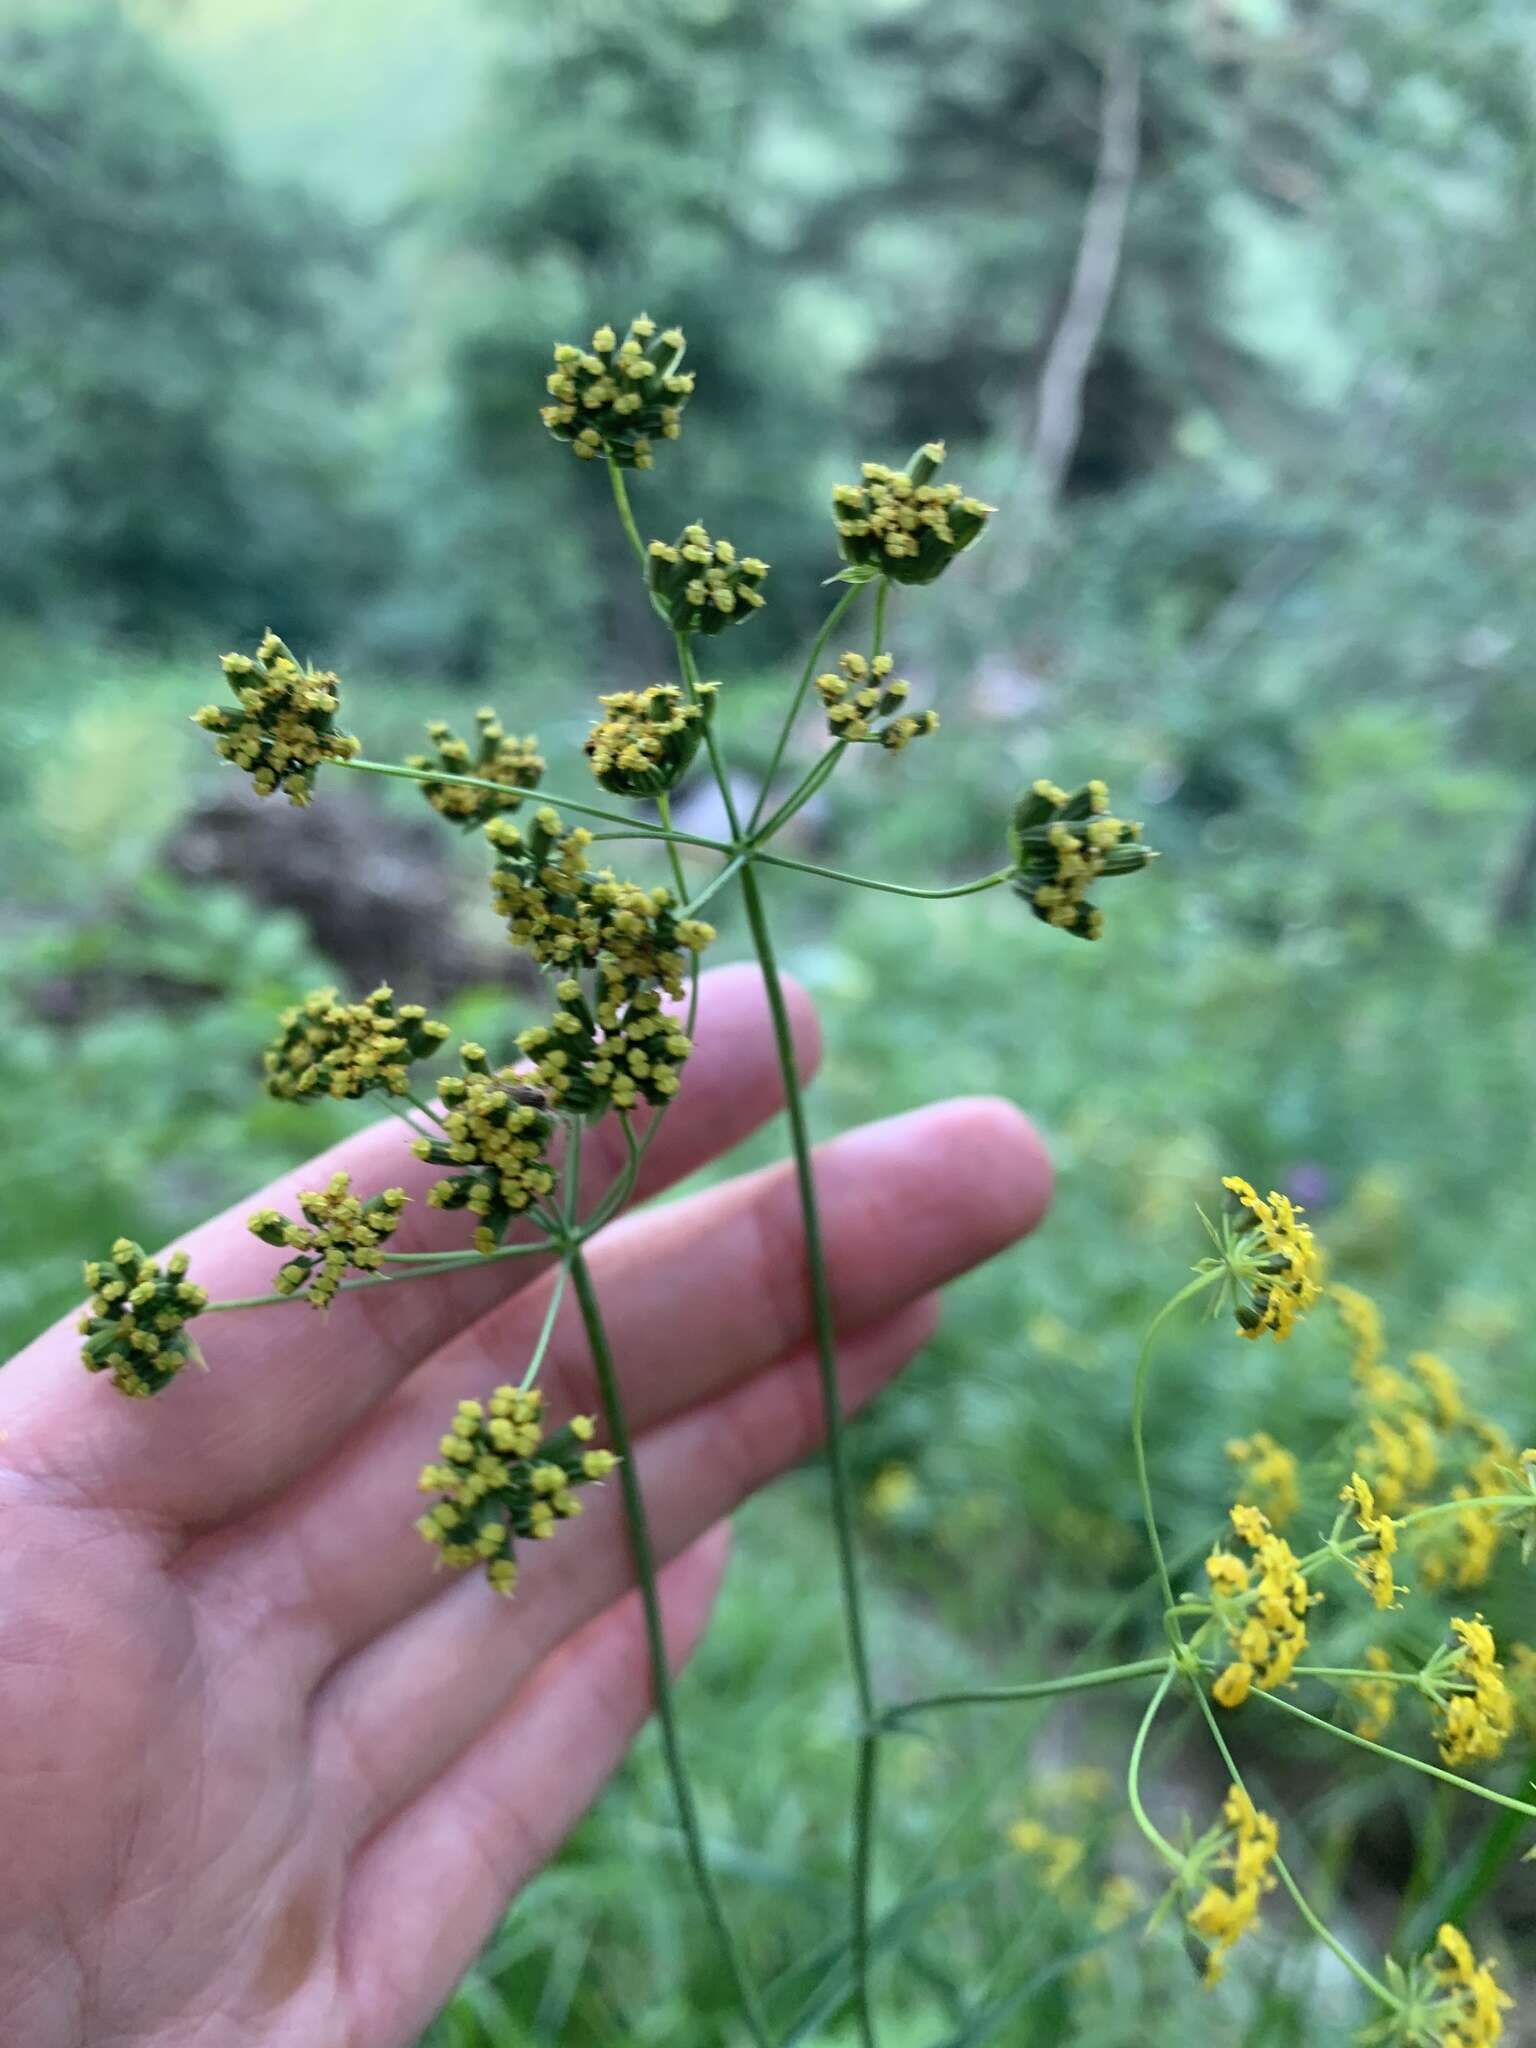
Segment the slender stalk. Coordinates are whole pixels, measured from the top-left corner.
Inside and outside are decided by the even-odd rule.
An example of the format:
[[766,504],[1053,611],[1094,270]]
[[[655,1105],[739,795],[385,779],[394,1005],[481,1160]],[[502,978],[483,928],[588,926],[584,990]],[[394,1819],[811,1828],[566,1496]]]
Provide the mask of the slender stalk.
[[[1391,2009],[1396,2010],[1400,2002],[1390,1989],[1361,1964],[1327,1927],[1308,1902],[1283,1859],[1277,1853],[1272,1861],[1274,1869],[1306,1924],[1366,1990]],[[1233,1783],[1246,1795],[1247,1789],[1201,1684],[1193,1681],[1191,1687]]]
[[754,847],[766,845],[799,810],[803,808],[828,780],[849,743],[838,739],[825,750],[790,796],[768,820],[753,831],[752,840]]
[[1174,1609],[1176,1603],[1156,1519],[1144,1443],[1144,1409],[1154,1340],[1163,1323],[1181,1306],[1213,1284],[1220,1276],[1220,1269],[1199,1274],[1163,1305],[1151,1322],[1143,1339],[1136,1366],[1132,1406],[1132,1439],[1144,1522],[1150,1545],[1156,1562],[1166,1610]]
[[804,1230],[830,1482],[835,1543],[844,1614],[846,1645],[860,1713],[859,1753],[855,1787],[852,1922],[855,2014],[863,2048],[874,2048],[876,2037],[869,1989],[872,1852],[878,1787],[875,1752],[880,1736],[867,1644],[855,1546],[851,1490],[837,1363],[835,1327],[806,1117],[795,1059],[792,1032],[762,892],[754,867],[749,862],[742,871],[742,896],[768,997],[777,1056],[784,1090]]
[[623,529],[643,571],[647,561],[646,550],[634,519],[622,470],[610,455],[606,462],[614,500]]
[[[732,851],[738,851],[743,841],[743,832],[721,744],[712,717],[703,720],[705,745],[732,835]],[[699,680],[688,633],[676,632],[674,636],[684,686],[692,705],[702,708],[699,692]]]
[[527,1367],[519,1384],[520,1390],[525,1391],[534,1385],[548,1350],[565,1292],[570,1272],[570,1261],[568,1257],[562,1261]]
[[666,843],[669,862],[679,907],[687,901],[687,883],[682,869],[677,840],[673,836],[670,800],[668,792],[659,792],[656,800],[662,824],[668,835]]
[[610,1437],[620,1461],[618,1469],[626,1523],[642,1603],[649,1653],[658,1727],[688,1860],[702,1903],[733,1982],[750,2033],[758,2048],[772,2048],[772,2038],[756,1991],[748,1976],[725,1915],[710,1865],[681,1746],[658,1588],[655,1557],[628,1424],[603,1318],[584,1251],[578,1244],[570,1251],[570,1269],[597,1378]]
[[748,821],[749,834],[756,831],[774,779],[823,651],[837,625],[857,599],[865,586],[855,584],[847,587],[830,612],[812,645],[762,778],[760,789]]
[[[555,792],[541,789],[533,795],[536,802],[625,827],[627,836],[657,839],[669,836],[661,825]],[[413,769],[405,765],[354,758],[335,764],[349,770],[420,782],[429,781],[506,793],[506,785],[485,779],[435,770],[427,771]],[[682,843],[695,845],[722,854],[729,854],[734,848],[721,841],[674,829],[670,836]]]
[[[550,1239],[536,1242],[500,1247],[487,1255],[471,1250],[441,1254],[380,1254],[393,1262],[422,1260],[405,1270],[373,1274],[339,1283],[340,1293],[437,1276],[444,1273],[485,1266],[500,1260],[548,1253],[555,1247]],[[248,1297],[226,1299],[209,1303],[199,1314],[281,1305],[308,1306],[303,1294],[287,1295],[274,1292]]]
[[1499,1792],[1445,1769],[1382,1744],[1325,1720],[1270,1692],[1252,1691],[1249,1696],[1264,1701],[1330,1735],[1527,1818],[1536,1821],[1536,1805]]
[[1185,1858],[1164,1837],[1147,1814],[1140,1795],[1140,1774],[1146,1745],[1157,1716],[1167,1697],[1177,1674],[1172,1660],[1165,1660],[1166,1667],[1162,1678],[1146,1708],[1134,1739],[1127,1766],[1127,1800],[1136,1823],[1146,1839],[1162,1859],[1178,1872],[1184,1870]]
[[916,887],[876,878],[867,877],[763,851],[756,851],[753,857],[765,864],[818,877],[833,882],[919,900],[948,900],[975,894],[997,887],[1011,879],[1016,870],[1011,864],[987,875],[962,884],[936,888]]
[[925,1696],[886,1708],[879,1719],[882,1727],[893,1728],[911,1716],[933,1709],[955,1706],[1003,1704],[1107,1687],[1163,1672],[1169,1668],[1170,1660],[1166,1655],[1087,1672],[1065,1674],[1057,1678],[1004,1687],[976,1689]]
[[[1451,1515],[1459,1515],[1474,1511],[1501,1508],[1531,1509],[1536,1502],[1532,1495],[1515,1493],[1450,1499],[1418,1508],[1397,1519],[1395,1525],[1399,1535],[1421,1524]],[[1299,1561],[1298,1570],[1305,1574],[1333,1558],[1367,1548],[1377,1541],[1373,1534],[1365,1533],[1341,1542],[1325,1544]]]

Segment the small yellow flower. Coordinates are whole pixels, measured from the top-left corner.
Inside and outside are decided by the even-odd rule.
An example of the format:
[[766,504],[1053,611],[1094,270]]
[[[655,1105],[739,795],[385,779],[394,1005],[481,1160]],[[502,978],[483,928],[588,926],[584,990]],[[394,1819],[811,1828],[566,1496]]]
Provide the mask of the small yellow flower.
[[269,630],[252,656],[232,653],[222,657],[222,667],[238,709],[206,705],[193,714],[194,722],[214,736],[218,755],[249,774],[257,794],[264,797],[281,790],[298,807],[311,802],[316,769],[325,761],[346,762],[359,754],[361,741],[335,727],[341,688],[336,674],[300,667],[285,644]]
[[982,534],[994,508],[966,494],[959,485],[933,481],[947,454],[943,443],[931,442],[919,449],[904,472],[873,462],[863,464],[861,482],[834,487],[833,507],[842,553],[850,565],[904,584],[925,584],[934,581],[955,558]]
[[1223,1974],[1227,1953],[1256,1920],[1262,1898],[1277,1883],[1271,1867],[1278,1848],[1278,1829],[1272,1817],[1255,1808],[1245,1791],[1233,1785],[1223,1806],[1223,1825],[1218,1832],[1209,1868],[1226,1874],[1224,1880],[1211,1877],[1185,1915],[1190,1928],[1206,1946],[1205,1982],[1212,1986]]
[[409,1092],[411,1064],[435,1054],[449,1035],[449,1026],[429,1018],[420,1004],[394,1005],[392,989],[382,984],[364,1002],[344,1003],[332,987],[315,991],[280,1016],[278,1035],[263,1057],[269,1093],[283,1100],[356,1099],[376,1090],[401,1095]]
[[[1357,1680],[1350,1685],[1349,1694],[1359,1708],[1355,1731],[1368,1740],[1380,1741],[1394,1720],[1399,1687],[1383,1678],[1375,1680]],[[1386,1673],[1394,1669],[1390,1653],[1377,1644],[1365,1650],[1364,1662],[1371,1671]]]
[[657,323],[643,314],[631,322],[622,343],[606,322],[594,331],[589,350],[565,342],[554,349],[554,367],[546,379],[547,402],[539,411],[546,428],[584,461],[604,456],[623,468],[652,469],[656,442],[680,437],[682,412],[694,388],[694,376],[680,369],[686,343],[681,330],[672,326],[657,332]]
[[1048,1891],[1059,1892],[1080,1867],[1084,1852],[1082,1842],[1071,1836],[1055,1833],[1037,1819],[1023,1818],[1012,1824],[1008,1831],[1009,1844],[1020,1854],[1036,1859],[1040,1866],[1041,1882]]
[[1232,1660],[1213,1683],[1213,1697],[1226,1708],[1240,1706],[1253,1686],[1266,1692],[1286,1683],[1307,1643],[1307,1612],[1322,1596],[1312,1591],[1289,1544],[1275,1533],[1260,1509],[1237,1503],[1229,1514],[1235,1533],[1254,1556],[1252,1566],[1232,1552],[1217,1548],[1205,1562],[1215,1615],[1232,1651]]
[[546,765],[533,736],[518,738],[506,734],[493,710],[484,706],[475,712],[478,745],[474,749],[440,720],[427,726],[428,736],[437,749],[437,761],[422,755],[409,756],[405,765],[429,773],[438,768],[446,775],[474,778],[477,783],[495,783],[495,788],[469,787],[460,782],[429,779],[419,785],[428,804],[441,815],[469,830],[485,824],[495,815],[518,810],[527,793],[537,788]]
[[872,661],[851,650],[840,656],[837,670],[816,676],[814,685],[827,711],[827,728],[834,740],[878,744],[892,751],[902,751],[912,741],[939,729],[939,714],[929,709],[915,714],[907,708],[910,684],[891,674],[894,663],[890,654],[878,654]]
[[1102,936],[1103,914],[1088,898],[1097,883],[1137,872],[1157,856],[1142,843],[1142,826],[1110,814],[1108,785],[1096,778],[1070,792],[1049,780],[1037,780],[1015,806],[1009,828],[1009,845],[1014,864],[1013,888],[1042,922],[1090,941]]
[[1444,2048],[1491,2048],[1504,2037],[1504,2014],[1513,2008],[1513,1999],[1496,1984],[1492,1962],[1477,1962],[1465,1937],[1454,1925],[1446,1924],[1440,1927],[1431,1965],[1446,2012],[1439,2037]]
[[129,1398],[144,1399],[161,1392],[190,1360],[200,1360],[200,1353],[184,1326],[208,1305],[207,1291],[186,1278],[189,1262],[185,1252],[172,1253],[163,1268],[130,1239],[118,1238],[107,1259],[87,1262],[83,1276],[92,1296],[77,1326],[82,1337],[81,1358],[87,1372],[107,1372],[116,1389]]
[[1298,1463],[1294,1454],[1282,1446],[1267,1431],[1256,1431],[1250,1437],[1228,1440],[1226,1456],[1242,1468],[1247,1487],[1273,1527],[1283,1527],[1295,1513],[1299,1503]]
[[646,563],[647,582],[657,602],[662,606],[675,632],[712,635],[752,617],[766,602],[760,591],[770,565],[753,556],[741,556],[728,540],[713,540],[702,524],[693,523],[672,543],[655,540],[648,545]]
[[698,685],[699,703],[691,702],[677,686],[660,682],[640,691],[626,691],[605,695],[599,701],[605,716],[591,728],[583,747],[595,780],[608,791],[627,797],[654,796],[674,789],[692,763],[719,690],[719,683],[709,682]]
[[333,1174],[325,1189],[302,1191],[296,1199],[304,1222],[295,1222],[268,1208],[249,1217],[248,1229],[263,1242],[298,1254],[283,1265],[274,1282],[277,1293],[291,1296],[305,1289],[311,1306],[320,1311],[330,1307],[348,1270],[376,1272],[381,1264],[380,1247],[396,1230],[408,1198],[401,1188],[391,1188],[364,1200],[353,1193],[348,1173]]
[[1254,1339],[1267,1330],[1282,1342],[1320,1297],[1321,1256],[1310,1227],[1300,1220],[1303,1212],[1284,1195],[1272,1190],[1267,1200],[1259,1196],[1250,1183],[1237,1176],[1225,1176],[1222,1183],[1238,1203],[1244,1219],[1232,1232],[1227,1248],[1227,1261],[1234,1285],[1244,1291],[1234,1311],[1241,1333]]
[[881,1466],[865,1493],[865,1505],[868,1512],[877,1520],[894,1520],[903,1515],[920,1498],[920,1487],[916,1476],[908,1465],[894,1461]]
[[1395,1584],[1392,1560],[1398,1548],[1397,1524],[1387,1515],[1378,1510],[1369,1482],[1356,1471],[1341,1492],[1340,1498],[1344,1505],[1353,1509],[1360,1528],[1372,1540],[1364,1550],[1350,1553],[1351,1566],[1379,1609],[1387,1609],[1396,1604],[1396,1594],[1404,1589]]
[[1454,1617],[1449,1626],[1459,1645],[1439,1665],[1451,1674],[1455,1689],[1442,1691],[1436,1700],[1437,1738],[1443,1762],[1456,1769],[1473,1762],[1494,1762],[1502,1753],[1515,1727],[1515,1701],[1505,1681],[1492,1632],[1479,1614],[1470,1620]]

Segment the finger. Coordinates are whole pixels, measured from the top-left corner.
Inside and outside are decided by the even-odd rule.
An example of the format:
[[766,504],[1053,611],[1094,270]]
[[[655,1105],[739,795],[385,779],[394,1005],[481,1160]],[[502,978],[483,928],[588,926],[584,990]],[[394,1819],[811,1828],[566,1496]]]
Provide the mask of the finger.
[[[584,1496],[584,1516],[549,1543],[523,1547],[524,1579],[509,1610],[478,1574],[461,1578],[338,1670],[315,1700],[313,1779],[336,1813],[345,1838],[360,1839],[440,1771],[494,1717],[511,1693],[556,1645],[619,1597],[634,1575],[617,1480]],[[671,1559],[778,1473],[804,1460],[823,1439],[823,1414],[815,1353],[802,1350],[772,1370],[648,1434],[637,1449],[637,1466],[657,1557]],[[938,1320],[938,1299],[932,1296],[845,1343],[840,1355],[840,1384],[845,1411],[860,1407],[926,1344]]]
[[[531,1258],[344,1293],[324,1316],[296,1304],[204,1317],[194,1327],[213,1368],[207,1380],[193,1373],[153,1402],[127,1402],[80,1371],[74,1327],[61,1323],[7,1368],[1,1390],[9,1462],[36,1479],[62,1481],[74,1495],[198,1527],[231,1518],[282,1487],[320,1458],[433,1347],[527,1283]],[[727,967],[703,978],[695,1052],[682,1090],[645,1159],[639,1196],[653,1193],[739,1141],[780,1106],[782,1096],[766,999],[756,969]],[[257,1205],[292,1210],[296,1191],[347,1169],[362,1189],[398,1182],[421,1194],[437,1175],[407,1154],[403,1127],[389,1122],[348,1141],[188,1238],[193,1273],[220,1299],[268,1288],[279,1256],[248,1233],[244,1220]],[[622,1139],[611,1119],[591,1135],[586,1178],[594,1191],[608,1184],[622,1159]],[[807,1071],[818,1057],[814,1014],[804,993],[794,991],[797,1054]],[[411,1223],[417,1248],[448,1228],[462,1244],[468,1226],[418,1203]]]
[[[439,1589],[433,1556],[412,1527],[416,1475],[434,1450],[458,1399],[519,1375],[544,1309],[544,1291],[534,1290],[507,1310],[499,1309],[441,1349],[326,1463],[247,1522],[222,1532],[208,1552],[186,1560],[210,1607],[264,1615],[263,1629],[289,1643],[302,1683]],[[589,1255],[637,1431],[747,1379],[809,1340],[813,1326],[803,1227],[792,1169],[778,1166],[615,1226],[595,1239]],[[1050,1166],[1033,1129],[1013,1106],[985,1099],[940,1105],[845,1134],[817,1151],[816,1175],[835,1314],[842,1329],[867,1327],[998,1251],[1034,1226],[1048,1197]],[[598,1406],[584,1331],[569,1295],[562,1306],[541,1381],[556,1421]]]
[[[649,1658],[639,1598],[632,1593],[593,1621],[537,1672],[455,1764],[367,1844],[354,1865],[342,1916],[341,1969],[359,2043],[413,2039],[443,2004],[515,1894],[546,1861],[616,1767],[651,1709]],[[718,1528],[673,1563],[659,1578],[669,1664],[675,1669],[688,1659],[707,1621],[728,1555],[728,1531]]]

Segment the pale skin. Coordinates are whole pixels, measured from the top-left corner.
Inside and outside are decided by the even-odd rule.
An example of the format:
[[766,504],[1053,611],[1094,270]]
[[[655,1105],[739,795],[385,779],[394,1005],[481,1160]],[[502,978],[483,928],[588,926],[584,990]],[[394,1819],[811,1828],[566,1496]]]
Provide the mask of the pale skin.
[[[403,2048],[438,2011],[511,1900],[588,1806],[649,1714],[646,1651],[615,1486],[586,1493],[587,1513],[531,1556],[515,1601],[501,1601],[478,1575],[443,1574],[413,1528],[416,1476],[458,1399],[521,1373],[550,1287],[530,1260],[344,1295],[327,1317],[298,1306],[224,1313],[196,1324],[211,1372],[188,1371],[154,1402],[128,1402],[80,1368],[73,1320],[62,1321],[0,1372],[0,2032],[35,2048]],[[702,1633],[726,1563],[729,1513],[741,1499],[816,1448],[821,1432],[802,1239],[789,1167],[778,1166],[622,1220],[593,1241],[591,1264],[614,1338],[659,1554],[670,1650],[681,1665]],[[1034,1228],[1049,1198],[1050,1168],[1032,1128],[1005,1102],[965,1099],[859,1129],[822,1147],[817,1170],[840,1333],[843,1398],[855,1410],[910,1359],[934,1329],[938,1287]],[[765,1001],[755,971],[727,968],[705,977],[695,1060],[647,1161],[641,1195],[655,1193],[730,1146],[781,1107]],[[363,1189],[398,1183],[419,1199],[433,1173],[409,1159],[401,1126],[387,1120],[181,1240],[214,1300],[265,1291],[276,1256],[244,1231],[245,1216],[345,1167]],[[597,1405],[577,1315],[565,1302],[542,1378],[554,1418]],[[395,1244],[404,1251],[461,1243],[464,1225],[414,1200]],[[797,1040],[806,1071],[816,1064],[815,1019],[797,996]],[[594,1194],[618,1161],[595,1135],[587,1145]]]

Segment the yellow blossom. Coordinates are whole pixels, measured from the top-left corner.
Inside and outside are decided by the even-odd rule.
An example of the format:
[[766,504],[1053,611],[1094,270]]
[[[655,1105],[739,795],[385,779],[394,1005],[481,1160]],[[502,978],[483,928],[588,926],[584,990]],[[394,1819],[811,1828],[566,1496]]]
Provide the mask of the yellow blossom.
[[1263,1895],[1274,1888],[1276,1880],[1271,1867],[1278,1849],[1278,1830],[1272,1817],[1255,1808],[1245,1791],[1233,1785],[1223,1806],[1224,1824],[1212,1868],[1225,1874],[1225,1882],[1212,1877],[1186,1913],[1187,1924],[1208,1948],[1204,1981],[1213,1985],[1223,1973],[1227,1952],[1255,1921]]
[[1245,1213],[1243,1223],[1234,1231],[1228,1261],[1234,1282],[1245,1288],[1246,1298],[1239,1301],[1235,1313],[1241,1333],[1254,1339],[1267,1330],[1282,1342],[1320,1297],[1321,1256],[1310,1227],[1300,1220],[1304,1212],[1284,1194],[1272,1190],[1266,1201],[1240,1176],[1225,1176],[1222,1183]]
[[[1355,1731],[1368,1740],[1380,1741],[1394,1719],[1399,1687],[1385,1679],[1355,1681],[1349,1688],[1350,1695],[1359,1708]],[[1373,1672],[1386,1673],[1393,1669],[1391,1654],[1379,1645],[1372,1645],[1365,1651],[1364,1662]]]
[[1282,1528],[1295,1512],[1299,1503],[1298,1466],[1295,1455],[1280,1445],[1271,1434],[1261,1430],[1248,1437],[1228,1440],[1225,1454],[1242,1468],[1248,1490],[1273,1526]]
[[1286,1683],[1307,1642],[1306,1613],[1322,1596],[1312,1592],[1291,1547],[1273,1531],[1263,1512],[1250,1505],[1236,1504],[1229,1515],[1236,1535],[1253,1554],[1252,1566],[1232,1552],[1217,1548],[1205,1563],[1215,1613],[1232,1652],[1231,1660],[1213,1684],[1213,1698],[1226,1707],[1240,1706],[1252,1686],[1268,1691]]
[[1357,1522],[1371,1542],[1362,1550],[1351,1550],[1349,1562],[1378,1608],[1385,1609],[1396,1604],[1396,1594],[1404,1589],[1395,1583],[1392,1560],[1398,1549],[1398,1525],[1377,1507],[1370,1484],[1360,1473],[1355,1472],[1339,1497],[1346,1507],[1353,1508]]
[[1473,1762],[1493,1762],[1500,1756],[1515,1727],[1515,1701],[1505,1681],[1492,1633],[1480,1615],[1472,1619],[1454,1618],[1449,1626],[1460,1647],[1446,1660],[1445,1667],[1452,1675],[1457,1689],[1443,1693],[1436,1702],[1437,1738],[1443,1762],[1457,1768]]

